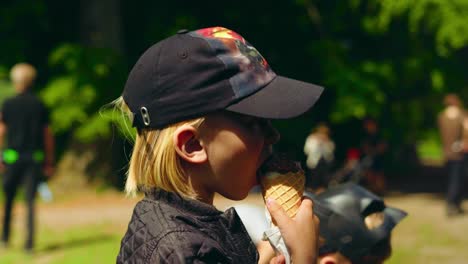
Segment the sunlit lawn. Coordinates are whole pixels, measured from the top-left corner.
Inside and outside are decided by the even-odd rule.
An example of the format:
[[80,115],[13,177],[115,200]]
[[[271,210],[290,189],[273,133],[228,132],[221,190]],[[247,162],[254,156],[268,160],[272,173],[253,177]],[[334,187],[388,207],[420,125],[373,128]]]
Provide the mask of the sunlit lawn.
[[[51,203],[46,203],[37,196],[36,233],[36,240],[34,254],[26,254],[23,249],[25,234],[25,205],[23,201],[23,196],[20,191],[16,198],[15,209],[13,216],[11,240],[9,248],[5,249],[0,248],[0,264],[43,263],[47,264],[78,263],[115,263],[120,246],[121,239],[126,230],[126,226],[132,207],[125,203],[119,206],[120,202],[125,199],[123,194],[117,193],[108,194],[104,193],[101,195],[91,191],[83,196],[73,194],[67,199],[63,197],[58,197]],[[1,205],[0,219],[3,219],[3,199],[0,199]],[[118,217],[109,215],[105,210],[113,210]],[[0,196],[4,195],[0,191]],[[112,204],[107,204],[110,200]]]
[[[393,254],[388,263],[419,263],[423,264],[430,263],[467,263],[457,261],[457,259],[466,259],[467,254],[466,251],[467,240],[454,237],[432,224],[425,223],[421,224],[418,220],[407,219],[412,222],[412,232],[400,237],[395,236],[393,240]],[[407,240],[411,241],[410,245],[406,242],[402,240]],[[403,232],[394,232],[398,234]]]
[[[49,263],[53,264],[72,263],[114,263],[119,249],[122,230],[112,230],[111,224],[99,224],[76,227],[59,232],[49,229],[41,229],[36,252],[33,256],[25,255],[21,249],[22,242],[19,236],[14,239],[12,249],[8,251],[0,251],[0,263],[4,264],[31,263]],[[432,224],[428,224],[428,218],[424,221],[408,218],[405,224],[401,226],[402,230],[396,231],[393,241],[394,249],[392,257],[387,263],[458,263],[454,261],[446,261],[458,257],[450,254],[458,252],[460,258],[467,256],[466,249],[466,239],[462,240],[448,234]]]
[[0,263],[5,264],[9,263],[13,264],[22,263],[55,263],[59,264],[66,263],[115,263],[119,248],[122,234],[122,230],[117,230],[110,224],[101,223],[103,224],[81,226],[59,231],[51,229],[40,229],[38,235],[36,252],[32,255],[28,255],[23,252],[22,247],[23,243],[22,236],[14,236],[11,247],[7,250],[0,250]]
[[[24,209],[16,214],[11,247],[7,250],[0,250],[0,264],[55,263],[59,264],[76,263],[114,263],[120,247],[120,241],[125,231],[132,208],[132,203],[123,204],[119,194],[109,197],[105,194],[91,198],[80,198],[78,203],[74,200],[48,205],[42,204],[40,212],[43,218],[38,224],[36,251],[33,255],[26,255],[22,249],[24,238]],[[466,230],[468,230],[468,216],[446,219],[444,212],[444,200],[442,196],[430,194],[402,194],[395,196],[391,196],[386,198],[388,204],[402,209],[408,212],[409,216],[398,225],[393,234],[393,255],[387,263],[394,264],[418,263],[422,264],[439,263],[467,263],[468,255]],[[76,221],[72,211],[89,220],[84,224],[80,221]],[[468,203],[464,202],[464,207],[468,209]],[[64,226],[63,221],[68,222]]]
[[[400,223],[394,231],[392,240],[394,249],[392,257],[388,263],[419,263],[424,264],[429,263],[468,263],[468,249],[467,251],[468,239],[466,232],[468,229],[468,215],[448,219],[445,215],[445,204],[443,198],[428,196],[430,195],[412,195],[411,202],[401,197],[389,200],[393,205],[407,211],[410,215]],[[464,202],[464,207],[468,208],[468,203]]]

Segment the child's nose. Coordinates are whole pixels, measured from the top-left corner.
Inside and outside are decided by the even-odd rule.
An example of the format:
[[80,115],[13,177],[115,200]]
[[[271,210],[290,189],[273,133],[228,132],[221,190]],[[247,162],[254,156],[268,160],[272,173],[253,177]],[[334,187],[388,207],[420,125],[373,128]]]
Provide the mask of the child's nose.
[[263,131],[265,138],[265,144],[273,145],[274,144],[278,142],[280,138],[280,135],[276,128],[274,128],[269,120],[263,124]]

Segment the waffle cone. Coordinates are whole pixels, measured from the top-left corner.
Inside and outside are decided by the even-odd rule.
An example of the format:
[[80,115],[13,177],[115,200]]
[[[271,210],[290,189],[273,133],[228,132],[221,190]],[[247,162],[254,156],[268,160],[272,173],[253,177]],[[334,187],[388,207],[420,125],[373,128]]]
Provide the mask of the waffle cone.
[[[296,172],[289,172],[282,174],[274,172],[267,176],[263,177],[261,182],[263,195],[265,201],[270,198],[274,199],[286,212],[290,218],[295,216],[299,208],[303,194],[304,190],[305,182],[305,177],[303,171]],[[273,219],[273,224],[276,225],[274,221]]]

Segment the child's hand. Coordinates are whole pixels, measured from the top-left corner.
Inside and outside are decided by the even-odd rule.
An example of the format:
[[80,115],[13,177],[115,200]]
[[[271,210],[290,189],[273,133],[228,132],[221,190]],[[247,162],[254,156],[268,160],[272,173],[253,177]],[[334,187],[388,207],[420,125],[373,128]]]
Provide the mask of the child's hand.
[[276,222],[291,256],[292,261],[294,264],[311,263],[315,263],[318,255],[318,242],[319,220],[313,213],[313,202],[309,199],[304,199],[294,219],[291,219],[282,208],[281,206],[276,203],[272,198],[267,201],[267,207],[272,217]]

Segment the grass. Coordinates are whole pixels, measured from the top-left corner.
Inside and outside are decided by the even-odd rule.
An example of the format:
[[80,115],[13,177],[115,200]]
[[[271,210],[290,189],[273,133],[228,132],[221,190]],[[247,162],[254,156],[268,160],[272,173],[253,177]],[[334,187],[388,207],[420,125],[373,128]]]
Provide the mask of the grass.
[[[20,241],[21,236],[16,236],[11,251],[0,252],[0,263],[5,264],[29,263],[34,264],[47,263],[47,264],[110,263],[115,263],[116,257],[118,253],[122,231],[109,223],[96,224],[75,227],[60,232],[49,228],[44,228],[40,230],[37,243],[37,250],[35,254],[31,256],[24,253],[21,249],[22,241]],[[386,263],[390,264],[407,263],[453,263],[451,262],[445,262],[447,255],[453,252],[462,251],[465,247],[465,242],[461,241],[449,236],[435,225],[429,224],[416,225],[417,220],[415,220],[410,223],[412,231],[411,235],[412,237],[411,246],[406,246],[407,242],[400,241],[402,237],[398,234],[393,240],[394,249],[391,259]]]
[[58,264],[67,263],[71,264],[86,263],[115,263],[116,257],[118,253],[122,234],[122,230],[116,230],[111,223],[101,223],[101,224],[81,226],[59,231],[48,228],[39,230],[37,238],[37,245],[35,253],[32,255],[25,254],[22,249],[22,242],[20,239],[24,236],[15,236],[16,239],[12,241],[12,245],[8,250],[0,249],[0,263],[6,264],[29,263],[37,264],[42,263]]
[[[14,211],[12,226],[11,243],[7,249],[0,248],[0,264],[60,264],[67,263],[71,264],[86,263],[115,263],[120,246],[120,242],[126,229],[125,220],[124,216],[120,219],[114,219],[107,217],[101,219],[97,212],[92,215],[85,214],[80,217],[87,219],[92,218],[91,224],[81,224],[69,223],[70,216],[63,215],[74,210],[73,203],[89,203],[89,200],[83,200],[82,196],[90,196],[96,193],[88,190],[86,194],[77,194],[73,193],[59,197],[55,197],[53,202],[50,204],[43,202],[38,195],[36,198],[37,215],[35,250],[32,255],[25,253],[23,249],[25,234],[25,218],[26,214],[25,209],[23,188],[21,188],[15,198],[15,208],[20,210]],[[40,218],[41,212],[44,217],[44,211],[51,210],[54,216],[53,210],[57,210],[57,207],[63,210],[58,216],[63,217],[66,222],[63,226],[59,219],[52,222]],[[3,194],[0,189],[0,211],[0,218],[3,218]],[[99,195],[95,195],[96,202],[104,203],[99,200]],[[102,195],[106,196],[108,192]]]
[[[24,233],[24,210],[17,214],[23,217],[15,218],[11,248],[7,250],[0,249],[0,264],[34,264],[115,263],[120,246],[120,241],[126,229],[129,217],[133,206],[133,202],[124,203],[120,195],[109,196],[108,191],[90,198],[91,194],[86,194],[87,198],[78,197],[68,201],[57,200],[52,204],[42,204],[41,211],[43,218],[38,224],[36,251],[34,255],[26,255],[22,250]],[[466,263],[468,238],[465,234],[468,229],[468,216],[451,219],[445,217],[444,200],[436,195],[428,194],[402,194],[402,195],[387,197],[386,201],[389,205],[406,210],[410,214],[394,229],[392,239],[393,253],[391,258],[385,263],[394,264],[419,263],[423,264],[440,263]],[[66,212],[79,212],[78,216],[91,220],[84,223],[80,221],[70,223],[70,218],[75,218],[74,214]],[[113,207],[113,215],[105,211]],[[463,207],[468,207],[466,200]],[[60,215],[63,219],[56,220]]]
[[464,235],[465,231],[468,227],[468,216],[453,218],[449,218],[445,217],[445,205],[444,200],[419,198],[413,198],[411,204],[401,198],[393,205],[405,210],[409,213],[408,217],[401,222],[393,232],[392,240],[393,252],[391,259],[387,263],[391,264],[404,263],[422,263],[426,264],[437,263],[465,263],[468,256],[466,246],[468,242],[468,238]]

